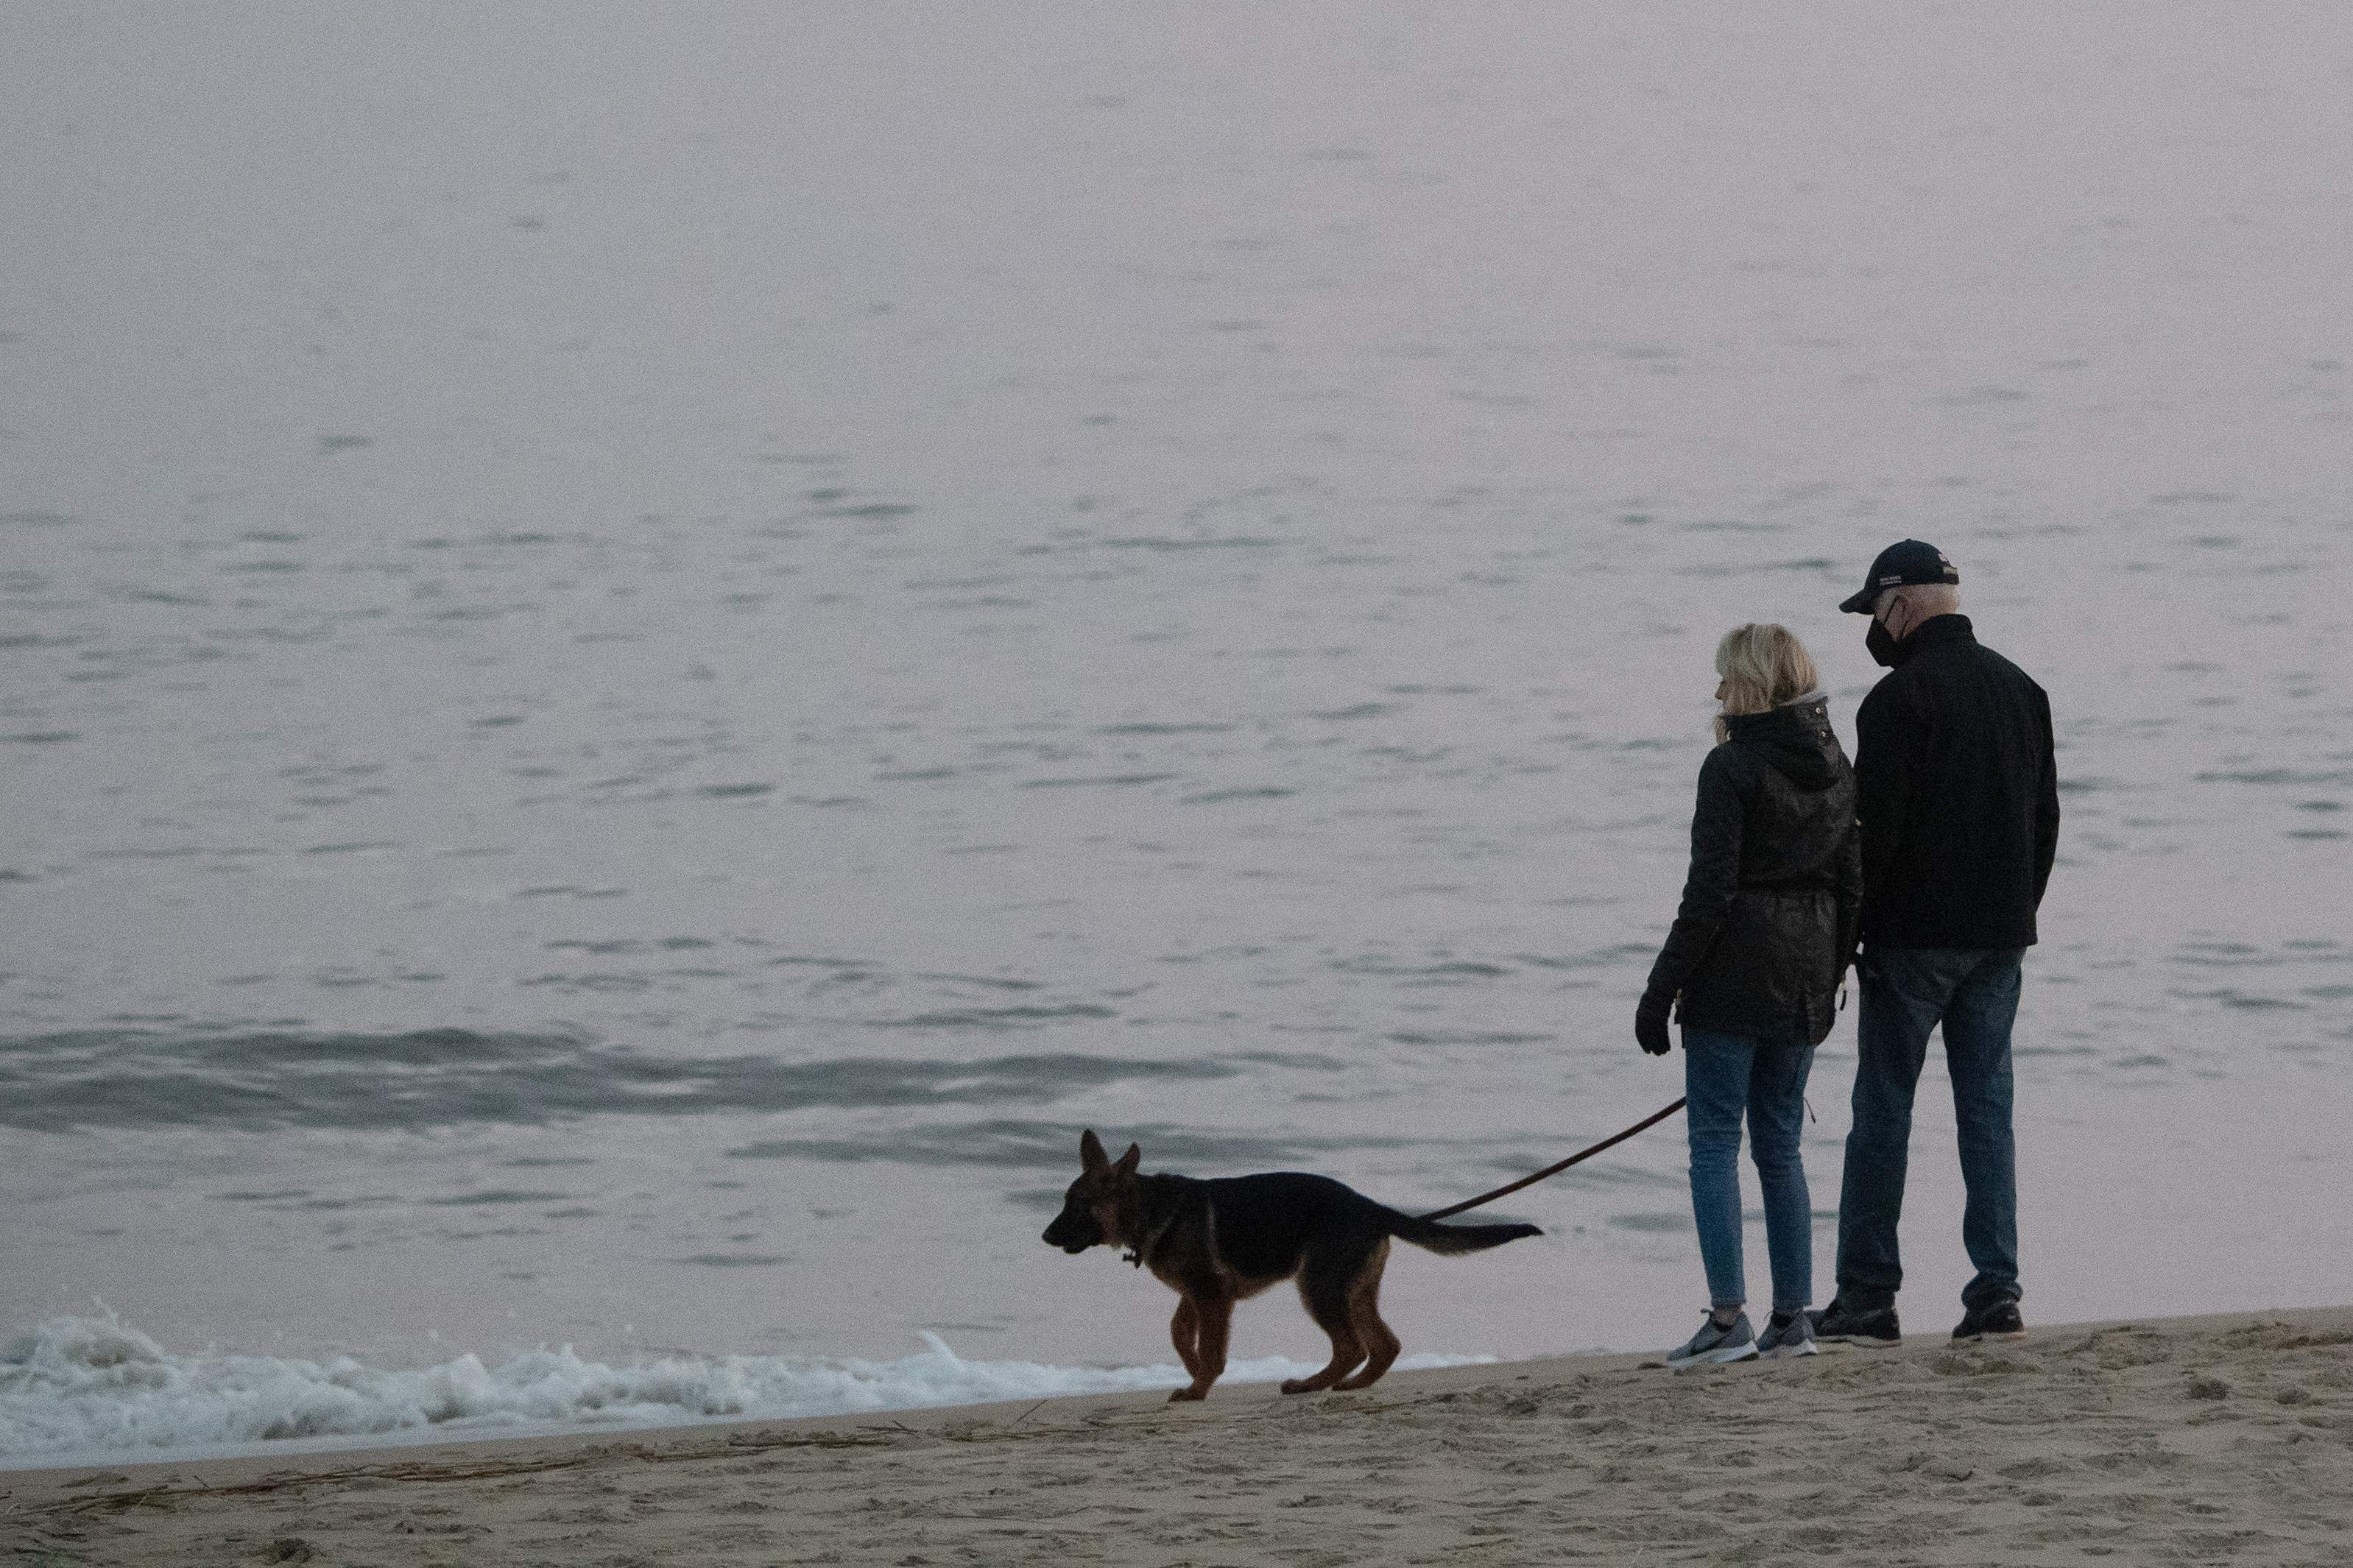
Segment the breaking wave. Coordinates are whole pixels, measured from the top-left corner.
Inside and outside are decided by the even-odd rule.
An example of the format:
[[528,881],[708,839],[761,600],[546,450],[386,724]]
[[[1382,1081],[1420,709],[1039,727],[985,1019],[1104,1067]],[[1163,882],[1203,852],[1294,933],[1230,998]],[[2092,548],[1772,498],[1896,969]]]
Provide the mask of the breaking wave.
[[[136,1460],[194,1447],[257,1447],[301,1438],[390,1439],[420,1434],[455,1438],[551,1430],[674,1426],[709,1420],[815,1416],[1175,1387],[1186,1380],[1176,1365],[1095,1368],[965,1359],[929,1331],[924,1352],[892,1361],[782,1355],[673,1355],[617,1365],[581,1358],[569,1346],[522,1352],[491,1367],[471,1353],[420,1369],[383,1369],[344,1356],[321,1361],[219,1352],[170,1353],[148,1335],[111,1320],[57,1316],[0,1345],[0,1468],[54,1463],[65,1456]],[[1309,1374],[1316,1365],[1271,1356],[1230,1364],[1225,1382],[1265,1382]],[[1401,1359],[1399,1370],[1467,1364],[1494,1358],[1428,1354]]]

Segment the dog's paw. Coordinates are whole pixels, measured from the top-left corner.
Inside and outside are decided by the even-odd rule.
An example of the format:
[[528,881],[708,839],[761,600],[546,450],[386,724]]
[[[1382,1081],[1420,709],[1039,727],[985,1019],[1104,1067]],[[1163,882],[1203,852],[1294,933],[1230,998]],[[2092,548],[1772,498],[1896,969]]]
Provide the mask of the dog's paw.
[[1181,1387],[1171,1392],[1168,1397],[1170,1403],[1204,1400],[1208,1392],[1207,1388]]
[[1286,1395],[1294,1395],[1316,1391],[1321,1385],[1309,1380],[1293,1379],[1286,1380],[1280,1384],[1280,1392]]

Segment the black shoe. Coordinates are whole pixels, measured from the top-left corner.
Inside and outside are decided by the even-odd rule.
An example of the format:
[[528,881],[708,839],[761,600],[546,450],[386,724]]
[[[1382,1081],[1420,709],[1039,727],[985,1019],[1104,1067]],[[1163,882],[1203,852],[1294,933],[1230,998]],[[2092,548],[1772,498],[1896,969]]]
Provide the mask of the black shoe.
[[2015,1301],[2000,1300],[1979,1307],[1969,1308],[1951,1336],[1955,1342],[1980,1341],[1987,1338],[2015,1339],[2022,1337],[2027,1331]]
[[1900,1322],[1893,1305],[1872,1311],[1855,1311],[1843,1305],[1836,1297],[1827,1308],[1810,1312],[1817,1339],[1824,1342],[1880,1348],[1894,1346],[1901,1342]]

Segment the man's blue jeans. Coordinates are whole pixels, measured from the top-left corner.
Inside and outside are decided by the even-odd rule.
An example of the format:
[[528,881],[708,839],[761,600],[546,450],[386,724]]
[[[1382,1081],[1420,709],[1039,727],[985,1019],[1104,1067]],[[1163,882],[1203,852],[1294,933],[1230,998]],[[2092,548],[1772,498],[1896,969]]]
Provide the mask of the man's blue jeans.
[[1805,1087],[1814,1052],[1803,1045],[1779,1044],[1685,1026],[1683,1033],[1692,1202],[1713,1308],[1743,1306],[1746,1300],[1738,1163],[1744,1110],[1762,1187],[1775,1312],[1793,1312],[1810,1304],[1811,1291],[1811,1208],[1800,1152]]
[[1930,1033],[1941,1023],[1956,1112],[1959,1161],[1966,1190],[1962,1240],[1977,1272],[1961,1296],[1969,1310],[2019,1299],[2011,1034],[2021,985],[2021,950],[1896,949],[1873,947],[1863,961],[1852,1128],[1846,1142],[1840,1215],[1837,1279],[1840,1302],[1853,1311],[1874,1311],[1892,1305],[1903,1279],[1897,1233],[1905,1183],[1914,1100]]

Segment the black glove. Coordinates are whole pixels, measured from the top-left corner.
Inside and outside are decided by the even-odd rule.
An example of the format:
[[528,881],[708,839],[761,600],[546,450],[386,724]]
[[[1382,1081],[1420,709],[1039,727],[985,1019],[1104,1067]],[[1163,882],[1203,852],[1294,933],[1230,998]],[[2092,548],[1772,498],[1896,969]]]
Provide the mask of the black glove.
[[1668,1005],[1645,998],[1638,1006],[1635,1018],[1635,1033],[1638,1042],[1646,1053],[1656,1056],[1667,1056],[1672,1048],[1669,1030],[1670,1010]]

